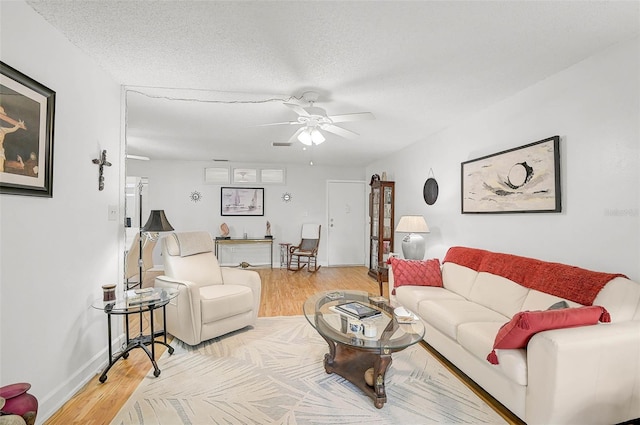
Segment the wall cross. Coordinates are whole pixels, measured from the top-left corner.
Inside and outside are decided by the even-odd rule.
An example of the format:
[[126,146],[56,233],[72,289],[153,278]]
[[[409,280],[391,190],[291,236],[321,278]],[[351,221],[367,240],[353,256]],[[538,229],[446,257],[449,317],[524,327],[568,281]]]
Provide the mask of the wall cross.
[[104,166],[111,166],[112,164],[106,160],[106,157],[107,151],[103,149],[101,155],[99,159],[94,159],[93,158],[92,163],[99,165],[99,191],[102,191],[104,188],[104,177],[103,173],[104,169]]

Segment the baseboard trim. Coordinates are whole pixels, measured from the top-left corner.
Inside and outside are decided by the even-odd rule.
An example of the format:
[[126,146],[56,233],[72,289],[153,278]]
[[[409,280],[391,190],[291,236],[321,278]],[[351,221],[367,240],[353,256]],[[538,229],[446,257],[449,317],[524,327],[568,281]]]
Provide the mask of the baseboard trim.
[[419,343],[444,366],[448,370],[453,374],[473,392],[485,402],[504,419],[511,425],[526,425],[526,423],[519,418],[501,403],[492,396],[485,390],[434,348],[423,340]]
[[[107,366],[108,347],[105,348],[96,353],[92,358],[76,370],[75,373],[55,388],[52,392],[48,394],[39,401],[38,418],[37,423],[44,423],[67,403],[79,391]],[[125,336],[124,333],[116,337],[112,344],[113,352],[117,352],[125,344]]]

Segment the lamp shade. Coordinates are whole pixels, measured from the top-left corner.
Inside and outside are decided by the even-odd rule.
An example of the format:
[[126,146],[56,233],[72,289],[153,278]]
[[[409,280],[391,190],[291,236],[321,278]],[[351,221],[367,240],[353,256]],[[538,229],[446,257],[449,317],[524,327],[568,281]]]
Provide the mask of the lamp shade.
[[425,250],[425,242],[423,237],[417,233],[429,233],[429,229],[424,218],[419,215],[409,215],[407,216],[402,216],[396,228],[396,232],[405,233],[410,233],[402,239],[402,250],[405,259],[416,260],[421,260],[424,258]]
[[148,232],[159,232],[170,231],[175,230],[168,221],[165,215],[164,210],[152,210],[148,219],[145,225],[141,229],[141,231]]
[[423,216],[417,215],[409,215],[405,216],[402,216],[396,228],[396,232],[405,233],[429,233],[430,231],[425,220]]

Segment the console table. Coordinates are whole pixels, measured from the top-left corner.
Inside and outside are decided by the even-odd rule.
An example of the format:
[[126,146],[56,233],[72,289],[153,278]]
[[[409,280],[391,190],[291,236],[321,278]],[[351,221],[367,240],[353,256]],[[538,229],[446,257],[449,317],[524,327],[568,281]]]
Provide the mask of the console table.
[[[273,238],[262,238],[258,239],[242,238],[231,238],[227,239],[217,238],[215,240],[215,256],[220,260],[218,253],[219,251],[219,245],[232,245],[255,244],[267,244],[269,248],[270,267],[273,268]],[[245,261],[240,265],[244,268]]]

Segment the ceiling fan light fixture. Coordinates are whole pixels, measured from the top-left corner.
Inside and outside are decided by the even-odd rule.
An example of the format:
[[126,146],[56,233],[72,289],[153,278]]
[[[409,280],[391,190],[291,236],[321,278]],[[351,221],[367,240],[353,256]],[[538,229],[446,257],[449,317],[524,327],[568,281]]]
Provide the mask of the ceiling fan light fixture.
[[326,139],[318,129],[313,129],[311,132],[311,139],[314,144],[318,145],[324,142]]
[[298,135],[298,140],[305,145],[310,146],[313,144],[318,145],[322,143],[326,140],[325,138],[319,130],[315,128],[307,128]]
[[303,144],[307,146],[311,146],[312,142],[312,140],[311,133],[309,129],[306,129],[300,133],[297,138]]

